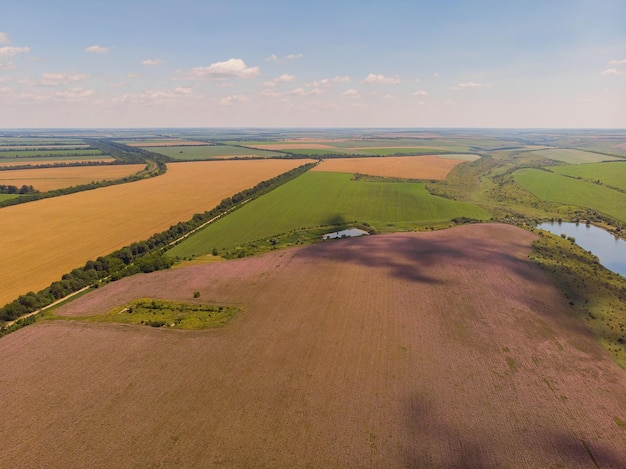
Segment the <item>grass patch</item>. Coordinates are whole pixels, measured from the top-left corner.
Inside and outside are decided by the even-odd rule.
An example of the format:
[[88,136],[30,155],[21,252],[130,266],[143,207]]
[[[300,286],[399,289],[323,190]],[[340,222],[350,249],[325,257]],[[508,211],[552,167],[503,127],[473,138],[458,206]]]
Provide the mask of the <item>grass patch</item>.
[[301,176],[254,200],[202,230],[169,251],[167,256],[184,258],[209,254],[215,247],[221,256],[224,249],[228,250],[255,241],[280,236],[286,239],[291,236],[304,236],[301,242],[309,242],[313,236],[319,236],[338,227],[355,226],[353,220],[359,220],[370,231],[391,231],[385,227],[392,226],[394,231],[409,230],[425,224],[449,223],[451,219],[465,217],[477,219],[486,219],[490,216],[488,212],[474,205],[433,196],[427,191],[422,183],[406,182],[368,182],[355,180],[351,174],[326,172],[307,172]]
[[117,323],[150,326],[151,327],[190,330],[197,330],[222,327],[227,324],[238,310],[238,308],[227,306],[218,306],[203,304],[195,304],[162,300],[144,299],[146,298],[133,301],[123,306],[115,308],[106,314],[76,317],[50,316],[50,319],[105,323]]

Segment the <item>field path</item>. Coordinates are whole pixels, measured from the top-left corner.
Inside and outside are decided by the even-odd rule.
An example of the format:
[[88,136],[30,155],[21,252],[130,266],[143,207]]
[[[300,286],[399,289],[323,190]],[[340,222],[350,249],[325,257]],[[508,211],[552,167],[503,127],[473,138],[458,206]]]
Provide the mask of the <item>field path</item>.
[[0,209],[0,280],[0,306],[15,299],[18,295],[44,288],[74,268],[82,266],[86,261],[111,252],[133,242],[142,240],[179,222],[189,220],[193,214],[212,209],[223,199],[240,191],[303,164],[304,160],[254,160],[250,161],[224,161],[169,164],[167,174],[155,178],[58,197]]
[[139,275],[111,283],[60,308],[64,315],[96,314],[140,296],[193,301],[193,292],[200,291],[200,301],[239,305],[243,310],[224,329],[205,331],[175,331],[136,326],[61,321],[37,323],[0,339],[0,356],[12,357],[0,363],[0,403],[17,402],[4,406],[0,429],[3,440],[3,463],[9,467],[115,467],[517,467],[620,468],[626,460],[626,375],[571,314],[567,301],[549,282],[544,273],[526,259],[535,235],[510,225],[466,225],[439,232],[394,234],[345,239],[238,260]]

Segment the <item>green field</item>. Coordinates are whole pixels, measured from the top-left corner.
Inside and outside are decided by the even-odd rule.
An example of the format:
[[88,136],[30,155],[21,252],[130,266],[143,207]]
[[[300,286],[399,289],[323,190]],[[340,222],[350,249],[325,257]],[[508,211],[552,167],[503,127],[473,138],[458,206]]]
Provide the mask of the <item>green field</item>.
[[411,227],[447,222],[456,217],[487,219],[491,214],[473,205],[433,196],[427,192],[423,184],[404,182],[375,182],[355,181],[350,174],[323,172],[308,172],[298,178],[251,202],[201,231],[169,251],[167,255],[183,257],[210,253],[214,249],[229,249],[243,244],[297,230],[328,225],[341,225],[355,220],[370,225],[379,231],[391,224],[396,231],[404,227]]
[[572,165],[551,167],[551,170],[559,174],[568,175],[574,177],[595,181],[600,181],[602,184],[615,187],[626,191],[626,161],[621,161],[617,162],[612,162]]
[[601,154],[578,150],[572,149],[550,149],[546,150],[533,151],[532,153],[554,160],[570,164],[594,163],[606,161],[616,161],[621,160],[618,158]]
[[4,160],[6,158],[30,158],[49,157],[64,158],[68,156],[77,156],[81,157],[98,156],[102,156],[102,151],[95,149],[67,149],[53,150],[49,149],[35,150],[4,150],[0,148],[0,159]]
[[0,194],[0,202],[11,199],[19,197],[22,194]]
[[180,146],[158,147],[146,147],[143,149],[162,154],[178,160],[204,160],[218,158],[247,157],[264,157],[268,158],[275,157],[284,156],[284,153],[262,150],[222,145],[201,145],[197,146]]
[[77,156],[56,156],[28,157],[12,157],[6,158],[0,157],[0,163],[38,164],[47,164],[59,161],[87,161],[91,160],[98,161],[109,161],[113,162],[115,159],[108,155],[101,154],[97,155]]
[[626,194],[588,181],[580,180],[543,170],[533,169],[521,169],[514,173],[515,182],[544,201],[580,206],[596,210],[626,223]]

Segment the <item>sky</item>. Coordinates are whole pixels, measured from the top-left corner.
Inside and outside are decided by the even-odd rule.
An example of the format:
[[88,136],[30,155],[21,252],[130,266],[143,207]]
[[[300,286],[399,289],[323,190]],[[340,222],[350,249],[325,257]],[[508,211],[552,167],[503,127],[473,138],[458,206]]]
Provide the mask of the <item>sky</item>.
[[104,0],[0,0],[0,128],[294,127],[519,128],[626,128],[626,0],[436,0],[317,0],[313,2],[245,0]]

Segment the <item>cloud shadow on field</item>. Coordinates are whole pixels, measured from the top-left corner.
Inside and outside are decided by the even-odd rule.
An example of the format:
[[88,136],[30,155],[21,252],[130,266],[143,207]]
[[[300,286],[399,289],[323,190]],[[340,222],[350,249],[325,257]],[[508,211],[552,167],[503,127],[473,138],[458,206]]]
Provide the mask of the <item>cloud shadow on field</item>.
[[[405,467],[425,468],[430,467],[463,468],[481,469],[495,467],[543,467],[616,467],[624,467],[624,457],[604,445],[583,440],[576,434],[585,433],[585,428],[574,429],[571,433],[567,433],[561,428],[555,428],[555,421],[548,416],[540,422],[527,421],[526,425],[533,428],[545,428],[544,432],[535,432],[535,441],[527,441],[517,448],[512,448],[506,443],[507,439],[522,441],[516,437],[514,427],[503,426],[497,422],[492,422],[488,428],[477,426],[470,432],[457,423],[468,417],[462,413],[442,412],[420,395],[413,395],[406,402],[407,427],[412,443],[404,452]],[[527,461],[539,454],[545,457],[545,461]],[[451,406],[458,409],[463,407],[456,403]],[[463,395],[458,399],[466,399]]]
[[335,239],[303,248],[297,255],[340,262],[356,263],[365,267],[386,269],[395,277],[422,283],[441,284],[447,280],[441,276],[441,269],[435,267],[451,263],[460,264],[467,263],[467,269],[474,269],[477,275],[484,275],[490,265],[504,265],[518,275],[528,280],[537,281],[533,269],[529,268],[530,261],[520,259],[506,252],[509,247],[516,250],[529,248],[518,243],[506,242],[494,242],[488,239],[481,239],[473,237],[469,240],[464,238],[460,232],[458,237],[436,236],[441,233],[395,233],[397,234],[365,236],[356,238]]

